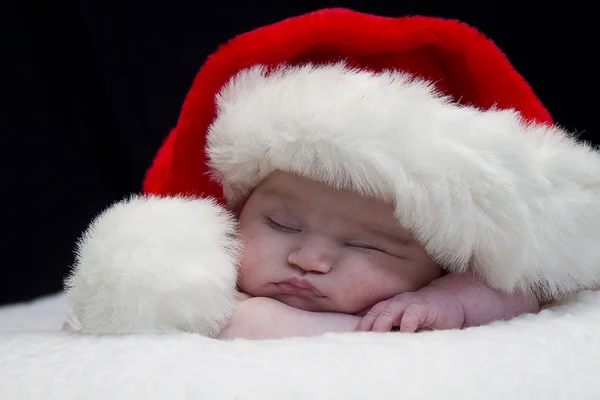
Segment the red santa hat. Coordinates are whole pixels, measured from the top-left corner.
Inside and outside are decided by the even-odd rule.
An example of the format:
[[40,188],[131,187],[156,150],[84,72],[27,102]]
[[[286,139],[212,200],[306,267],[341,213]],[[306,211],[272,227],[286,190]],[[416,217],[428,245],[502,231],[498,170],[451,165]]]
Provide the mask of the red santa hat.
[[[426,17],[387,18],[332,8],[293,18],[236,37],[211,56],[198,74],[185,101],[178,123],[165,141],[145,179],[144,195],[114,206],[97,219],[80,244],[78,263],[69,285],[74,289],[79,271],[104,271],[118,263],[121,273],[147,283],[156,278],[178,287],[172,277],[176,265],[212,265],[209,276],[226,291],[208,290],[207,298],[194,300],[220,304],[215,315],[233,307],[227,302],[235,285],[235,268],[223,268],[237,262],[234,221],[218,204],[234,210],[269,173],[280,169],[339,188],[350,189],[394,204],[398,220],[448,272],[474,271],[496,288],[533,290],[542,297],[554,297],[600,284],[600,157],[589,147],[576,141],[554,124],[547,110],[500,50],[478,31],[460,22]],[[121,330],[157,325],[151,320]],[[91,272],[101,283],[106,274]],[[95,252],[103,243],[103,254]],[[74,294],[97,287],[91,285]],[[216,302],[217,292],[225,297]],[[172,271],[165,281],[165,270]]]

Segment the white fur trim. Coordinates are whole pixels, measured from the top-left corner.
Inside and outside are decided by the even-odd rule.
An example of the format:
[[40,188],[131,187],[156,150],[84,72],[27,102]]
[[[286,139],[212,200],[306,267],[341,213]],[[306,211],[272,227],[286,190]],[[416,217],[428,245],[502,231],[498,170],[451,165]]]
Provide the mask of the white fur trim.
[[111,207],[95,220],[79,242],[76,265],[66,283],[70,306],[83,332],[112,334],[146,332],[167,332],[180,330],[214,336],[220,331],[235,308],[237,296],[237,264],[239,251],[234,218],[212,200],[180,198],[134,197]]
[[539,295],[553,297],[579,289],[597,287],[600,283],[600,159],[596,151],[555,127],[529,125],[513,110],[482,110],[458,105],[437,93],[433,85],[396,72],[375,73],[349,69],[342,64],[319,66],[286,67],[269,74],[262,66],[242,71],[225,86],[218,97],[218,116],[210,128],[208,152],[215,175],[224,185],[229,200],[236,203],[273,170],[289,171],[337,187],[350,189],[394,203],[398,219],[450,272],[461,272],[469,268],[485,277],[494,286],[508,290],[518,288],[535,290]]

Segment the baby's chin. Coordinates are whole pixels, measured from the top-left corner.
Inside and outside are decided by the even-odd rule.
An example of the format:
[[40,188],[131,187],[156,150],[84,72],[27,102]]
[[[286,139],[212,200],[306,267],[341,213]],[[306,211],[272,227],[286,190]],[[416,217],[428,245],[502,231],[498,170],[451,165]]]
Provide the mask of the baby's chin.
[[355,307],[359,304],[343,304],[343,306],[329,297],[323,297],[313,298],[281,293],[273,289],[272,285],[264,286],[251,286],[245,287],[240,285],[239,289],[248,296],[253,297],[266,297],[271,298],[289,306],[298,309],[311,312],[326,312],[348,314],[352,315],[363,316],[368,312],[371,307]]
[[349,314],[358,314],[352,310],[345,309],[335,304],[330,298],[309,299],[297,296],[278,294],[279,295],[270,296],[274,299],[291,307],[312,312],[325,312]]
[[307,311],[316,312],[320,312],[331,311],[323,304],[325,299],[321,298],[317,299],[310,299],[292,295],[282,294],[278,294],[271,296],[268,296],[291,307]]

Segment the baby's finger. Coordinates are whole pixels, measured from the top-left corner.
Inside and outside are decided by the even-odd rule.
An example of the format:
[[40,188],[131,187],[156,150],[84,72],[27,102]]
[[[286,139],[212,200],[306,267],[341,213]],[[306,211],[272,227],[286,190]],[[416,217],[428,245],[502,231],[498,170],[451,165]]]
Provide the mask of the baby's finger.
[[380,311],[378,316],[373,325],[372,332],[387,332],[391,331],[393,326],[397,326],[401,319],[403,315],[408,303],[403,301],[396,301],[398,300],[387,303]]
[[400,324],[400,332],[405,333],[410,333],[415,332],[427,322],[428,316],[428,309],[424,304],[414,303],[407,307],[402,316]]
[[385,306],[387,302],[384,301],[377,304],[370,309],[363,317],[359,323],[356,330],[360,332],[367,332],[372,330],[373,325],[380,313],[380,312]]

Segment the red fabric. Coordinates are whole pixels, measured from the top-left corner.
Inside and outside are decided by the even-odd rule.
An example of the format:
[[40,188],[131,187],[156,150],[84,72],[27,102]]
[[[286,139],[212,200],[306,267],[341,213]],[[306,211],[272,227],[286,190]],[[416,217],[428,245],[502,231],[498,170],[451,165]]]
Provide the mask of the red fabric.
[[434,81],[440,89],[462,103],[487,109],[493,106],[500,108],[516,108],[528,120],[552,124],[552,118],[525,80],[513,68],[503,53],[489,40],[474,29],[460,22],[426,17],[387,18],[341,9],[327,9],[282,21],[236,37],[210,57],[197,75],[184,103],[177,126],[171,133],[160,150],[147,174],[144,184],[144,192],[163,196],[181,194],[200,196],[213,196],[222,200],[221,186],[209,180],[205,151],[206,132],[215,116],[215,96],[223,85],[240,70],[258,64],[273,66],[283,63],[296,64],[307,62],[329,62],[343,59],[360,68],[377,71],[383,69],[400,69]]

